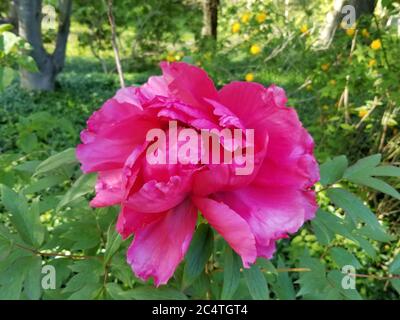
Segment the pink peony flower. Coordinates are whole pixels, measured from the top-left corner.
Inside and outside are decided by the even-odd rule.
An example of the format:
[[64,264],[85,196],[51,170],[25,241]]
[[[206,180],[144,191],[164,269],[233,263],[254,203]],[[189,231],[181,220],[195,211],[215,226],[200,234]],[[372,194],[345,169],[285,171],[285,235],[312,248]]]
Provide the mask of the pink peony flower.
[[[218,91],[203,70],[185,63],[171,63],[161,62],[162,76],[150,77],[147,83],[141,86],[122,89],[88,120],[87,127],[81,134],[82,143],[77,148],[77,156],[85,173],[98,172],[95,198],[90,202],[93,207],[120,205],[121,209],[117,224],[117,230],[125,239],[134,233],[134,239],[128,251],[128,261],[136,275],[144,281],[153,276],[156,286],[167,283],[186,253],[195,230],[198,212],[202,215],[242,259],[244,267],[249,267],[258,257],[271,258],[275,250],[276,241],[298,230],[305,221],[313,218],[317,208],[315,194],[311,188],[319,178],[319,169],[313,153],[313,139],[303,127],[294,109],[286,107],[287,99],[283,89],[273,85],[267,88],[257,83],[232,82]],[[147,134],[156,127],[169,136],[168,126],[174,120],[179,131],[190,128],[198,132],[204,129],[254,129],[254,142],[243,144],[240,151],[251,149],[254,156],[249,160],[253,169],[249,175],[237,175],[237,162],[219,164],[202,162],[154,164],[149,163],[146,153],[156,141],[148,141]],[[167,142],[157,151],[166,153],[174,148],[178,149],[182,143]],[[221,139],[219,143],[228,149],[228,140]]]

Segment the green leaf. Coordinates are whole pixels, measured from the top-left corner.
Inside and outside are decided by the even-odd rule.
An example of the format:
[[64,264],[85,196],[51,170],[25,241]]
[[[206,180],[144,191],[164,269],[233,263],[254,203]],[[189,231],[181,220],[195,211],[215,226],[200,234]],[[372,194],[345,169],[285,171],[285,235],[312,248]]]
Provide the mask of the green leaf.
[[213,250],[213,242],[214,242],[212,229],[210,228],[208,224],[201,224],[197,229],[192,241],[191,242],[190,247],[186,255],[186,262],[184,270],[183,279],[183,283],[184,287],[190,286],[202,272]]
[[253,265],[248,269],[244,269],[244,275],[250,294],[254,300],[265,300],[269,299],[269,292],[268,285],[264,276],[258,266]]
[[376,258],[377,255],[376,250],[372,244],[366,239],[361,236],[355,235],[354,236],[355,238],[358,243],[363,250],[372,258]]
[[379,230],[384,232],[383,228],[380,224],[376,217],[370,209],[363,204],[361,200],[346,190],[339,188],[333,188],[328,190],[328,195],[334,204],[338,207],[344,209],[346,213],[352,217],[354,221],[360,221],[365,223],[375,230]]
[[385,182],[381,180],[368,176],[360,175],[355,176],[351,177],[353,178],[349,178],[349,180],[357,184],[366,186],[372,188],[381,192],[389,195],[399,200],[400,200],[400,193],[395,189],[391,186]]
[[17,62],[20,67],[32,73],[40,72],[39,71],[38,67],[33,57],[25,55],[21,55],[17,57]]
[[6,259],[7,259],[10,254],[13,247],[13,245],[12,241],[4,237],[0,234],[0,262]]
[[371,176],[377,176],[396,177],[400,177],[400,167],[391,166],[387,165],[389,166],[380,166],[372,169],[371,172]]
[[225,252],[224,266],[223,285],[221,296],[221,300],[228,300],[232,298],[238,288],[240,280],[240,274],[241,262],[239,256],[234,252],[232,250],[228,245]]
[[15,170],[20,171],[27,172],[32,174],[36,169],[41,162],[42,161],[35,160],[31,160],[33,161],[27,161],[20,164],[14,167]]
[[23,151],[23,152],[28,153],[32,152],[38,145],[38,139],[36,134],[34,133],[24,132],[19,135],[17,142],[18,147]]
[[326,228],[324,224],[317,219],[314,219],[311,223],[314,233],[317,238],[318,241],[323,245],[327,245],[331,242],[332,238],[332,232],[327,228]]
[[364,225],[364,226],[358,229],[357,232],[359,235],[364,236],[370,239],[382,242],[386,242],[394,240],[393,239],[393,237],[386,233],[383,229],[379,229],[373,228],[372,227],[368,225]]
[[24,292],[30,300],[39,300],[42,294],[41,281],[42,259],[38,256],[32,256],[30,260],[28,261],[27,266],[27,274],[24,283]]
[[121,286],[116,283],[107,283],[106,286],[106,290],[109,296],[114,300],[129,300],[129,297],[125,294],[126,290],[125,292],[121,287]]
[[321,209],[318,209],[316,217],[314,220],[316,220],[322,224],[326,229],[331,231],[333,234],[337,234],[351,240],[356,241],[349,226],[345,220],[340,218],[333,214],[325,211]]
[[398,253],[391,264],[389,268],[389,272],[393,274],[400,274],[400,253]]
[[13,29],[13,25],[9,24],[1,24],[0,27],[0,34],[1,34],[7,31],[12,31]]
[[123,296],[129,299],[142,300],[188,300],[187,296],[181,292],[177,290],[170,288],[163,287],[159,288],[151,287],[138,287],[131,290],[124,292]]
[[2,68],[0,65],[0,92],[11,84],[14,79],[16,75],[16,73],[13,69],[6,67]]
[[13,262],[5,272],[2,272],[0,279],[0,300],[19,300],[21,296],[22,288],[26,273],[25,258],[21,258],[14,262]]
[[102,283],[87,283],[81,288],[69,296],[68,300],[92,300],[96,298],[100,293],[103,287]]
[[108,263],[113,256],[118,250],[123,242],[123,240],[119,233],[116,230],[114,225],[111,225],[109,229],[107,235],[107,240],[105,252],[104,257],[104,263]]
[[11,32],[7,31],[6,31],[2,33],[2,34],[4,41],[4,52],[6,55],[10,53],[13,51],[21,40],[18,36]]
[[297,296],[302,296],[306,298],[314,299],[319,298],[318,296],[323,294],[324,290],[326,289],[327,283],[325,267],[318,259],[307,256],[302,256],[300,260],[300,266],[304,268],[308,268],[312,270],[308,272],[301,272],[299,278],[298,282],[300,285],[300,290],[297,294]]
[[370,172],[371,169],[375,167],[380,163],[381,159],[381,154],[376,154],[359,160],[352,166],[347,169],[344,175],[345,178],[350,178],[355,175],[357,175],[365,171],[366,172]]
[[[291,279],[288,272],[279,272],[277,275],[276,279],[276,283],[273,284],[273,289],[275,293],[280,300],[295,300],[296,298],[296,293]],[[278,268],[286,268],[284,261],[280,255],[278,258]]]
[[32,194],[54,186],[59,185],[65,180],[65,177],[54,175],[55,176],[52,175],[33,182],[29,185],[25,187],[22,191],[25,195],[30,194]]
[[96,181],[96,175],[94,174],[85,174],[81,176],[78,179],[67,192],[61,200],[58,205],[56,209],[58,211],[69,204],[75,200],[91,192],[93,192],[95,183]]
[[346,156],[342,155],[324,163],[324,164],[320,166],[320,171],[321,177],[320,181],[322,185],[326,186],[334,183],[338,181],[343,177],[344,173],[347,169],[348,163]]
[[15,192],[11,189],[4,185],[0,185],[1,192],[2,198],[2,202],[7,211],[10,212],[11,216],[10,219],[14,226],[17,230],[23,240],[24,241],[29,244],[34,245],[35,243],[32,232],[32,225],[28,219],[29,213],[29,208],[26,200],[24,196]]
[[34,244],[35,246],[40,247],[43,243],[45,236],[45,231],[46,231],[45,227],[41,224],[40,217],[40,203],[38,198],[37,198],[33,200],[30,208],[29,209],[29,222],[31,226],[32,240],[33,238]]
[[357,269],[361,268],[362,267],[360,263],[355,256],[343,248],[335,247],[329,250],[332,257],[336,264],[340,267],[342,267],[346,265],[350,265]]
[[395,290],[399,293],[397,294],[400,294],[400,279],[394,279],[390,280],[390,282]]
[[69,148],[69,149],[54,155],[43,161],[37,168],[34,175],[35,176],[49,172],[59,168],[66,165],[69,165],[77,163],[77,161],[74,148]]

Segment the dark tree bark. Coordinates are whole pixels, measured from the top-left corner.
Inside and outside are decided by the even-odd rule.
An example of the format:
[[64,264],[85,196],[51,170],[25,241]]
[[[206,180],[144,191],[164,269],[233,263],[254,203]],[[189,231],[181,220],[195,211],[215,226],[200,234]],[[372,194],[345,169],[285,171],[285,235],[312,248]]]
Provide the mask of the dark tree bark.
[[376,0],[334,0],[334,9],[327,16],[325,25],[321,32],[319,41],[318,45],[328,48],[333,39],[339,24],[342,19],[343,19],[344,15],[341,11],[345,5],[351,5],[355,8],[356,18],[357,19],[364,15],[373,14],[374,10],[376,6],[377,2]]
[[20,36],[30,43],[33,48],[31,54],[39,69],[38,73],[31,73],[21,69],[21,86],[30,90],[38,90],[49,91],[54,90],[56,75],[63,69],[64,65],[66,50],[68,35],[69,35],[72,0],[59,0],[59,23],[55,50],[51,55],[44,49],[42,38],[41,27],[42,13],[41,15],[42,4],[42,0],[18,0],[18,14],[19,32]]
[[202,33],[204,37],[210,37],[216,40],[217,36],[218,16],[218,12],[219,0],[203,0],[203,28]]

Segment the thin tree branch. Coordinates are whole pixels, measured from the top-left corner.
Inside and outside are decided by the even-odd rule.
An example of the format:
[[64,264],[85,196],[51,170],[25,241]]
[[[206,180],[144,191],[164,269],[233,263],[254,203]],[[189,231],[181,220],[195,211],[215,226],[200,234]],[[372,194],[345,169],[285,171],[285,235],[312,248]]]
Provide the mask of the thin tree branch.
[[114,52],[115,60],[118,73],[121,87],[125,89],[125,83],[124,76],[121,63],[120,54],[118,46],[116,30],[116,26],[114,16],[112,11],[113,5],[113,4],[112,0],[108,0],[107,2],[107,6],[108,10],[107,13],[109,21],[111,28],[112,36],[111,41],[112,39],[112,45]]

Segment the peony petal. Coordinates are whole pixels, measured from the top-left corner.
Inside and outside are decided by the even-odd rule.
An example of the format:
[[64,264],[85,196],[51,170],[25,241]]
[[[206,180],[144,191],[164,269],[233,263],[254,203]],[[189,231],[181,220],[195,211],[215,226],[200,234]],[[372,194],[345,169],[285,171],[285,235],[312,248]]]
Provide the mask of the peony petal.
[[282,108],[266,119],[266,123],[270,140],[267,155],[256,179],[254,183],[260,186],[272,186],[270,185],[296,187],[299,189],[308,189],[319,180],[319,170],[318,165],[313,154],[314,143],[312,138],[303,127],[294,109],[286,108]]
[[255,236],[258,256],[269,258],[273,255],[274,242],[278,239],[285,237],[287,233],[295,233],[304,223],[308,219],[314,216],[317,206],[313,191],[305,191],[287,187],[265,187],[261,188],[253,187],[248,187],[228,193],[218,193],[215,197],[218,201],[222,201],[241,216],[247,222]]
[[142,100],[140,95],[139,88],[135,87],[126,87],[128,88],[123,88],[118,90],[114,98],[119,104],[123,104],[126,103],[136,107],[140,110],[143,110],[142,106],[143,100]]
[[164,217],[149,224],[138,230],[135,235],[134,240],[128,251],[128,262],[137,276],[143,280],[147,280],[149,277],[153,277],[156,285],[166,284],[173,274],[178,265],[183,259],[188,248],[194,231],[197,219],[197,211],[190,201],[186,200],[176,207],[167,212]]
[[204,70],[188,64],[179,62],[173,63],[162,62],[160,65],[163,72],[164,79],[166,80],[170,92],[176,99],[188,105],[191,105],[206,113],[210,116],[212,116],[212,108],[203,100],[206,98],[217,100],[217,91],[213,83]]
[[138,212],[132,209],[125,205],[122,205],[122,207],[118,217],[117,225],[116,226],[117,230],[121,235],[125,239],[135,232],[139,229],[144,227],[149,224],[158,220],[165,216],[167,212],[155,213],[146,213]]
[[148,79],[148,82],[141,86],[140,90],[143,95],[149,100],[152,100],[158,96],[164,97],[168,97],[171,95],[169,91],[167,82],[166,81],[163,76],[153,76]]
[[265,117],[271,112],[268,107],[267,100],[267,92],[265,87],[257,83],[239,82],[235,81],[225,86],[218,92],[220,103],[229,109],[233,114],[239,118],[241,122],[246,128],[257,129],[265,129],[264,124]]
[[130,195],[125,204],[135,211],[149,213],[166,211],[176,206],[184,200],[188,194],[191,188],[191,175],[187,175],[185,176],[173,176],[166,182],[161,182],[154,180],[152,180],[146,183],[136,192]]
[[256,253],[255,239],[249,226],[243,218],[225,204],[208,198],[192,197],[194,203],[206,219],[221,235],[225,239],[235,252],[236,252],[242,257],[243,265],[247,268],[250,264],[255,262],[256,258]]
[[255,152],[254,159],[248,158],[247,161],[251,161],[253,168],[253,172],[248,175],[239,175],[237,170],[240,166],[234,162],[231,164],[212,164],[206,166],[208,167],[196,173],[193,178],[193,194],[200,196],[206,196],[215,192],[222,191],[228,191],[237,189],[248,185],[253,182],[256,178],[262,165],[267,152],[268,140],[268,136],[264,136],[263,144],[256,145],[260,149]]
[[113,124],[101,129],[96,135],[92,136],[88,143],[80,144],[77,148],[77,156],[82,165],[82,169],[85,173],[99,171],[103,171],[122,168],[122,167],[134,148],[138,145],[142,145],[145,140],[146,135],[149,130],[159,126],[157,119],[150,119],[139,116],[134,116]]
[[114,98],[108,100],[99,110],[94,112],[87,122],[89,130],[93,133],[99,133],[103,129],[105,129],[121,121],[131,117],[143,113],[140,106],[127,103],[120,103]]
[[93,207],[98,207],[111,206],[117,204],[121,202],[123,197],[123,192],[121,187],[122,175],[122,169],[112,170],[99,172],[95,188],[96,192],[96,197],[89,203]]

